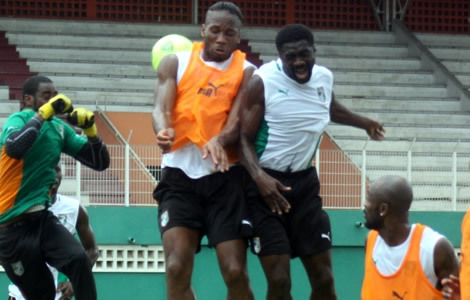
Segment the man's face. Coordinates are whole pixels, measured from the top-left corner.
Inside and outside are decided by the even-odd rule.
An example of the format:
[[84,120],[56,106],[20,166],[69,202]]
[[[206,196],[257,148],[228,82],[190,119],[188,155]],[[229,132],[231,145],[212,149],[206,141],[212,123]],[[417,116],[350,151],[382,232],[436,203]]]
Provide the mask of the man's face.
[[375,198],[373,192],[369,191],[367,194],[366,200],[365,202],[363,211],[364,213],[365,222],[364,226],[368,228],[369,229],[378,230],[382,228],[384,223],[384,218],[380,216],[380,210],[378,202]]
[[282,45],[280,51],[279,50],[280,57],[283,63],[283,69],[287,76],[300,83],[305,83],[309,81],[311,77],[313,67],[315,63],[315,50],[313,46],[308,44],[307,40],[301,40],[299,41],[286,43]]
[[203,56],[205,60],[220,62],[227,60],[230,56],[237,48],[240,38],[240,33],[241,23],[237,16],[224,10],[218,11],[209,11],[206,17],[206,21],[201,30],[201,37],[203,38],[205,45]]
[[50,98],[54,97],[57,93],[57,92],[53,84],[54,83],[44,83],[44,82],[39,84],[38,89],[35,95],[25,95],[25,103],[26,107],[30,107],[37,111],[39,107],[48,102]]

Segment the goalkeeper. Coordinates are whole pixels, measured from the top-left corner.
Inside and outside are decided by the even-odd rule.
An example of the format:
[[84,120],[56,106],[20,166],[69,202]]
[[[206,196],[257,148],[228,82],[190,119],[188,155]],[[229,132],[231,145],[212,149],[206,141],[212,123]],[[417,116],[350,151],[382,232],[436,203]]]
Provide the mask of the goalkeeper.
[[[42,76],[34,76],[27,79],[23,87],[22,111],[12,114],[4,124],[0,140],[1,153],[0,164],[0,261],[6,273],[12,282],[19,287],[26,299],[33,300],[54,299],[55,287],[52,275],[46,264],[47,263],[66,275],[72,283],[76,300],[93,300],[97,298],[95,283],[92,272],[92,266],[86,253],[81,245],[47,208],[51,200],[49,190],[55,181],[55,168],[62,152],[68,154],[87,166],[95,170],[105,170],[109,165],[109,155],[106,147],[98,136],[92,112],[81,108],[73,109],[71,101],[64,95],[58,94],[51,80]],[[65,114],[70,123],[83,129],[87,139],[77,135],[72,127],[54,115]]]

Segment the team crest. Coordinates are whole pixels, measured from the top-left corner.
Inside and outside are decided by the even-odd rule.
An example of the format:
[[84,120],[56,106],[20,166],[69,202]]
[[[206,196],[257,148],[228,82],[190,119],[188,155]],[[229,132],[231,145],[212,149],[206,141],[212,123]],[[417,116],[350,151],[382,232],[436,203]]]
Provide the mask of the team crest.
[[67,220],[67,215],[63,214],[60,214],[57,216],[61,224],[65,225]]
[[256,254],[259,254],[261,250],[261,244],[260,239],[259,237],[255,237],[252,239],[253,243],[253,249]]
[[62,125],[58,125],[59,129],[59,133],[60,133],[62,139],[64,139],[64,126]]
[[13,272],[16,276],[22,276],[24,273],[24,268],[21,262],[22,261],[17,261],[19,262],[12,263],[11,265]]
[[326,102],[326,98],[325,91],[323,87],[319,87],[318,89],[317,87],[317,91],[318,97],[322,102]]
[[160,218],[160,223],[162,227],[164,227],[168,224],[169,220],[169,215],[168,210],[167,210],[163,212]]

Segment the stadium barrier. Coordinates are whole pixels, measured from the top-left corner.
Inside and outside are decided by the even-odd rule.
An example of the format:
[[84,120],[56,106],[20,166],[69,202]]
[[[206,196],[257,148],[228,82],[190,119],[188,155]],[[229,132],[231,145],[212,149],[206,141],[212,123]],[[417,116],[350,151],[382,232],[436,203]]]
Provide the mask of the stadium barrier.
[[[313,163],[319,175],[324,207],[332,209],[361,209],[366,197],[369,183],[382,175],[398,175],[406,178],[412,183],[414,191],[414,199],[412,210],[423,211],[465,211],[470,203],[470,173],[469,169],[470,153],[459,153],[455,152],[443,153],[403,151],[358,151],[318,150]],[[112,159],[110,169],[103,172],[96,172],[82,165],[71,158],[64,155],[61,161],[64,177],[59,193],[76,197],[85,205],[151,206],[157,205],[151,194],[161,177],[161,155],[157,147],[153,146],[107,145]]]

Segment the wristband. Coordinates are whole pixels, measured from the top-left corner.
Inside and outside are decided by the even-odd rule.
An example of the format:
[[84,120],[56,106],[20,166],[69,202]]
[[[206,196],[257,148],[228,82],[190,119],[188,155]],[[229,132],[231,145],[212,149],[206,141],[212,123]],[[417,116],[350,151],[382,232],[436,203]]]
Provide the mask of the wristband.
[[95,124],[94,123],[91,127],[84,129],[83,130],[84,134],[89,137],[95,137],[97,134],[97,128]]

